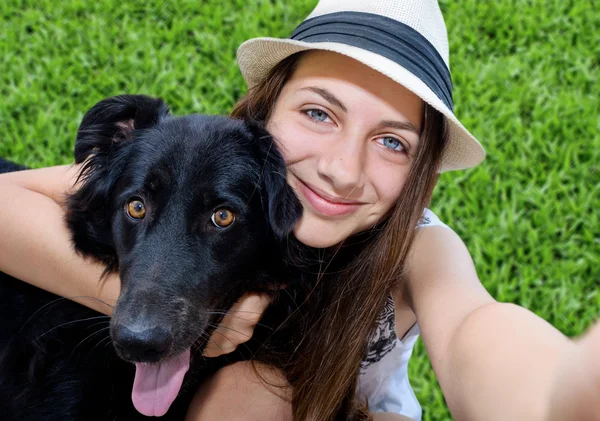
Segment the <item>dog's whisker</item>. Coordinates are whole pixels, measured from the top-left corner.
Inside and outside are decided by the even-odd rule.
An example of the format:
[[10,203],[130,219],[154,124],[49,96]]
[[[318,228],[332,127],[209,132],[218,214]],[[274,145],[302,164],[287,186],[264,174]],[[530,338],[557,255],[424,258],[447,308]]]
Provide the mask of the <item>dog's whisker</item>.
[[207,314],[226,314],[234,312],[244,313],[255,314],[262,314],[262,312],[255,312],[247,310],[242,310],[222,309],[214,309],[210,310],[203,310],[202,313]]
[[223,308],[217,308],[209,309],[211,308],[203,310],[202,311],[203,313],[208,314],[212,313],[219,314],[226,314],[231,309]]
[[[91,328],[98,325],[104,324],[110,322],[108,321],[100,321],[102,322],[98,322],[93,324],[87,327]],[[110,326],[106,327],[109,328],[109,327]]]
[[[221,325],[220,328],[225,329],[229,331],[232,331],[241,335],[247,338],[251,338],[252,336],[245,333],[241,332],[237,330],[236,329]],[[227,336],[216,330],[213,332],[216,333],[226,337]],[[233,342],[232,343],[233,345]]]
[[108,335],[102,339],[98,341],[98,343],[90,350],[90,354],[91,353],[101,344],[106,341],[109,341],[106,343],[111,344],[112,344],[112,342],[110,334]]
[[[69,301],[76,299],[85,298],[93,298],[95,297],[83,296],[75,296],[71,297],[60,297],[53,300],[47,303],[42,306],[31,315],[23,324],[19,330],[20,333],[26,325],[38,314],[45,309],[50,311],[50,308],[55,306],[66,300]],[[109,315],[105,317],[110,317]]]
[[[214,314],[225,315],[231,318],[234,318],[243,320],[248,321],[246,318],[232,314],[233,313],[243,313],[257,315],[261,315],[264,313],[262,312],[245,311],[241,310],[229,310],[231,311],[223,312],[204,312],[204,314]],[[256,325],[259,326],[267,326],[257,322]]]
[[[252,336],[235,329],[231,327],[220,325],[219,324],[218,328],[230,330],[231,331],[239,334],[246,337],[247,338],[251,338]],[[221,335],[225,336],[223,333],[218,331],[219,330],[214,330],[213,333],[217,333]]]
[[[201,348],[199,344],[199,340],[205,341],[208,342],[212,341],[211,337],[209,336],[207,332],[204,331],[200,333],[199,339],[192,343],[192,344],[191,348],[195,348],[196,350],[201,351]],[[210,324],[206,327],[214,327],[214,325]],[[216,342],[215,345],[217,345]]]
[[113,340],[112,342],[111,337],[109,334],[108,339],[109,339],[106,344],[104,344],[105,349],[108,346],[113,344]]
[[110,327],[107,326],[107,327],[100,329],[94,332],[86,337],[77,344],[72,351],[69,357],[70,358],[80,345],[90,338],[98,334],[99,333],[103,332],[110,328]]
[[[237,313],[256,314],[262,314],[262,312],[258,312],[245,310],[230,310],[220,313],[215,312],[211,314],[227,314],[231,315],[233,313]],[[207,313],[210,314],[212,313]],[[239,317],[238,315],[237,317]]]
[[[244,347],[249,351],[251,352],[254,357],[255,353],[252,350],[252,349],[246,344],[252,342],[250,341],[259,342],[257,339],[253,338],[253,336],[251,335],[247,335],[234,329],[228,328],[224,326],[220,326],[222,327],[233,331],[247,337],[249,339],[246,341],[238,344],[237,347],[243,346]],[[233,343],[226,335],[222,333],[217,331],[213,331],[213,333],[215,333],[219,334],[229,340],[233,345]],[[264,326],[272,330],[273,330],[273,328],[268,326]],[[214,342],[212,339],[209,340]],[[262,342],[261,345],[263,345]]]
[[20,333],[26,325],[39,313],[43,310],[47,308],[49,309],[55,305],[59,304],[61,301],[66,300],[66,298],[60,297],[47,303],[34,312],[25,322],[21,327],[19,330]]
[[[232,341],[225,335],[220,332],[216,331],[214,332],[218,334],[219,334],[229,341],[234,347],[234,349],[237,349],[241,346],[245,347],[252,355],[252,359],[255,355],[255,354],[247,344],[245,343],[236,344]],[[213,340],[209,340],[214,343],[223,353],[223,356],[224,354],[226,359],[227,359],[226,355],[229,354],[224,352],[222,348]],[[252,340],[251,336],[249,336],[249,339]]]
[[[262,323],[258,322],[254,324],[256,325],[255,326],[263,327],[268,329],[270,330],[274,329],[272,327]],[[247,321],[248,320],[242,317],[237,317],[237,318],[241,319],[245,321]],[[237,316],[230,316],[232,317],[236,317]],[[260,313],[255,313],[258,314]]]
[[[219,327],[224,328],[235,332],[244,336],[248,338],[247,342],[254,341],[258,341],[251,336],[253,335],[248,335],[231,328],[229,328],[225,326],[221,326]],[[219,334],[227,339],[234,345],[233,341],[224,334],[223,333],[216,330],[214,330],[213,333]],[[245,342],[244,342],[237,344],[237,347],[242,346],[246,347],[248,350],[252,352],[252,351]],[[213,340],[209,338],[211,341]]]
[[109,318],[109,316],[97,316],[88,318],[69,321],[61,324],[52,328],[35,338],[33,341],[34,342],[38,340],[47,334],[57,329],[71,324],[76,323],[92,320],[102,319],[105,318]]
[[[220,351],[224,354],[227,354],[219,345],[217,342],[211,339],[207,340],[212,343],[217,347],[218,347]],[[225,336],[225,338],[229,340],[230,339]],[[233,344],[231,345],[234,345],[233,342],[229,341]],[[223,336],[225,335],[220,334]]]
[[[82,298],[93,300],[102,304],[112,309],[114,308],[114,305],[112,305],[103,300],[100,299],[96,297],[90,296],[68,296],[70,297],[65,297],[66,299],[71,300],[80,299],[84,299]],[[109,317],[111,316],[106,316]]]

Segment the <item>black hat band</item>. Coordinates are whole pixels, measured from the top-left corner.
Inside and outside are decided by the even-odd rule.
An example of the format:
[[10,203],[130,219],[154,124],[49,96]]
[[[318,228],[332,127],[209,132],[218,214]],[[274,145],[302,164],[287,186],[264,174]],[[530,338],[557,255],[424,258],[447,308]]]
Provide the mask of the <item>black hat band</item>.
[[291,39],[312,43],[321,42],[332,42],[345,44],[373,52],[389,59],[405,68],[425,83],[449,109],[453,111],[452,86],[450,72],[442,58],[433,45],[419,32],[407,25],[390,18],[375,14],[359,12],[338,12],[315,17],[307,20],[300,24],[292,34]]

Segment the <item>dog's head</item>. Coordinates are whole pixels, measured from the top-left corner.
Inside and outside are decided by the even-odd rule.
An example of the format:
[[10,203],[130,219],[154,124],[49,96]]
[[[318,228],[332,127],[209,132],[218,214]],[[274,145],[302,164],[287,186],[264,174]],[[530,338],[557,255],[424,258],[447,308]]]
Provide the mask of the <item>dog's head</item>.
[[[218,319],[213,313],[225,311],[244,291],[272,286],[261,282],[274,282],[258,275],[269,264],[277,264],[278,256],[276,238],[280,240],[290,233],[301,214],[301,205],[287,182],[284,162],[268,132],[225,117],[194,115],[178,117],[170,116],[166,105],[162,100],[143,96],[119,96],[102,101],[89,110],[81,123],[75,147],[75,161],[82,164],[80,186],[68,201],[67,221],[76,249],[105,263],[108,271],[118,271],[121,279],[121,295],[113,311],[111,334],[119,355],[129,361],[146,363],[161,362],[163,371],[170,370],[177,376],[193,344],[202,343],[210,329],[209,322]],[[138,400],[149,398],[139,391],[156,380],[158,365],[141,364],[137,369]]]

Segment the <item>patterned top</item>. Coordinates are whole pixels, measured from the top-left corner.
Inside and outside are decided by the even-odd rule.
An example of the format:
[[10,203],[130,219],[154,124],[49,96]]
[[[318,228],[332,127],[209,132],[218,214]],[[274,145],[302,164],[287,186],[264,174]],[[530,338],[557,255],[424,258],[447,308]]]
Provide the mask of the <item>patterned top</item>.
[[[378,325],[370,337],[367,354],[361,365],[358,390],[359,397],[368,402],[370,412],[389,412],[401,414],[417,421],[421,420],[422,411],[419,403],[408,380],[408,363],[420,332],[416,322],[400,340],[397,335],[395,320],[395,308],[393,298],[390,294],[378,319]],[[448,227],[433,213],[427,208],[417,228],[432,226],[441,226]]]

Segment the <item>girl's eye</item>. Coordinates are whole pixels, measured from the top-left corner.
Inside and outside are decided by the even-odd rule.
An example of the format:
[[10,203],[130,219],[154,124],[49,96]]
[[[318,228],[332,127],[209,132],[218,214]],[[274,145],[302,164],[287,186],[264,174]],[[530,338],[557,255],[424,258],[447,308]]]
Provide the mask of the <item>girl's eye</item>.
[[312,119],[319,122],[325,122],[329,117],[327,113],[319,109],[310,109],[305,111],[305,115],[306,114]]
[[401,141],[394,137],[385,136],[387,137],[382,137],[377,139],[377,142],[381,144],[385,147],[395,152],[406,152],[406,148],[404,146]]
[[135,219],[143,219],[146,213],[145,204],[139,199],[133,199],[128,202],[127,208],[127,212],[129,216]]
[[221,228],[225,228],[231,225],[235,221],[235,217],[234,213],[230,210],[226,208],[217,209],[212,215],[211,218],[212,223],[217,227]]

